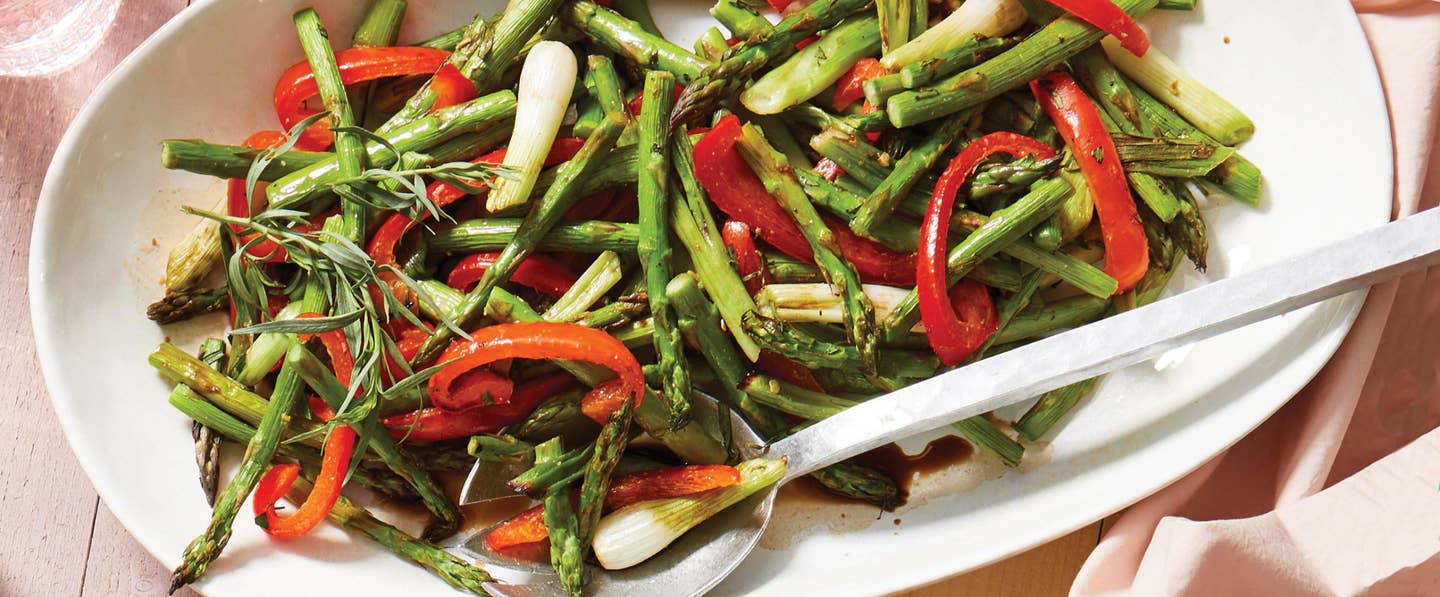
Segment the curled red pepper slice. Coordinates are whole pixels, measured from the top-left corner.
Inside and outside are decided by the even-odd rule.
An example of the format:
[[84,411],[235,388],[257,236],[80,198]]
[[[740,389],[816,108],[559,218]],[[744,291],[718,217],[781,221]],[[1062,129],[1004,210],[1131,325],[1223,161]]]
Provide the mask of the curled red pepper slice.
[[[606,493],[604,510],[611,511],[645,501],[685,496],[738,484],[741,478],[737,468],[725,465],[692,465],[641,472],[622,476],[615,479]],[[543,504],[513,517],[490,532],[484,540],[491,549],[501,550],[543,541],[549,537],[543,518]]]
[[1128,291],[1145,275],[1149,262],[1148,244],[1127,179],[1112,138],[1105,127],[1098,108],[1069,74],[1054,72],[1031,83],[1032,93],[1054,123],[1077,161],[1092,192],[1105,246],[1105,272],[1118,281],[1118,293]]
[[1047,0],[1052,4],[1097,28],[1117,38],[1122,46],[1137,56],[1142,56],[1148,51],[1150,44],[1146,34],[1129,14],[1110,0]]
[[[721,119],[714,128],[696,143],[694,155],[696,177],[716,207],[733,219],[746,223],[766,242],[794,258],[813,264],[813,253],[786,210],[770,197],[763,184],[734,147],[741,134],[741,126],[737,117],[730,115]],[[868,282],[901,285],[914,284],[915,255],[898,253],[856,235],[844,224],[827,217],[824,221],[834,234],[843,254],[856,268],[861,277]]]
[[544,400],[577,385],[568,374],[558,373],[525,382],[516,387],[508,403],[486,406],[458,412],[437,408],[427,408],[412,412],[383,417],[382,422],[389,429],[392,437],[408,441],[431,442],[441,441],[497,431],[506,426],[520,422]]
[[748,292],[754,294],[767,284],[767,273],[761,256],[755,244],[750,226],[739,220],[729,220],[721,230],[722,241],[731,251],[736,260],[738,271]]
[[[984,136],[968,144],[948,165],[935,188],[921,226],[916,270],[916,280],[920,311],[930,344],[938,357],[948,365],[958,364],[972,354],[994,330],[985,320],[961,319],[983,310],[993,315],[993,304],[987,292],[976,294],[966,291],[966,306],[958,313],[947,292],[947,269],[946,262],[948,230],[954,202],[962,184],[984,160],[997,153],[1005,153],[1017,158],[1029,156],[1047,158],[1055,155],[1054,150],[1039,141],[1015,133],[995,132]],[[989,305],[984,310],[978,306]]]
[[[638,405],[644,393],[644,382],[640,364],[620,341],[605,332],[570,323],[544,322],[524,322],[489,326],[471,333],[471,340],[461,339],[451,344],[441,355],[440,361],[450,363],[429,379],[429,393],[434,406],[451,410],[460,410],[473,405],[457,399],[465,397],[454,395],[457,379],[478,367],[501,359],[560,359],[586,361],[604,366],[617,373],[620,394],[626,399],[633,395]],[[609,409],[603,413],[608,417]]]
[[[514,282],[527,286],[552,297],[559,298],[577,282],[577,276],[563,263],[547,255],[536,253],[528,256],[522,261],[510,278]],[[500,252],[480,252],[467,255],[460,260],[451,271],[447,279],[447,285],[457,289],[464,290],[477,283],[499,256]]]
[[[300,468],[295,465],[281,465],[271,468],[262,479],[255,493],[252,504],[257,520],[263,518],[262,528],[272,537],[293,538],[306,534],[326,518],[341,494],[355,444],[356,432],[349,426],[338,426],[331,431],[324,444],[321,468],[311,491],[305,500],[293,514],[283,517],[275,511],[275,503],[291,488]],[[346,338],[341,330],[331,330],[317,334],[329,353],[333,369],[340,382],[349,385],[353,371],[353,361]],[[319,400],[311,400],[311,407],[324,421],[333,418],[333,413]],[[321,317],[315,313],[303,313],[298,318]]]
[[[344,86],[386,77],[435,73],[451,55],[444,50],[415,46],[400,47],[355,47],[335,52],[335,58]],[[277,116],[287,131],[317,111],[304,108],[305,100],[318,94],[318,87],[307,61],[301,61],[287,68],[281,75],[275,86],[273,103]],[[310,145],[322,148],[330,145],[334,141],[327,118],[312,125],[301,134]]]

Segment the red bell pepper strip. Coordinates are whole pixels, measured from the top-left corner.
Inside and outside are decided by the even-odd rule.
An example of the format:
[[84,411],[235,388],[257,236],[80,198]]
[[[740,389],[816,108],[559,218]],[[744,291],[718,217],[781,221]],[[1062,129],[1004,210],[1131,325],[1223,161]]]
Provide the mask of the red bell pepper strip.
[[520,422],[544,400],[577,384],[568,374],[556,373],[517,385],[508,403],[486,406],[458,412],[437,408],[426,408],[414,412],[398,414],[382,418],[382,423],[388,428],[392,437],[408,441],[435,442],[497,431],[506,426]]
[[[543,254],[533,253],[522,261],[510,279],[515,282],[527,286],[552,297],[558,298],[577,282],[577,277],[566,265],[553,258]],[[451,271],[447,279],[447,284],[453,288],[464,290],[477,283],[498,257],[500,252],[480,252],[467,255],[460,260]]]
[[1052,4],[1064,10],[1079,19],[1117,38],[1123,47],[1137,56],[1142,56],[1148,51],[1150,43],[1146,34],[1129,14],[1110,0],[1047,0]]
[[[607,491],[604,505],[605,511],[614,511],[640,502],[684,496],[738,484],[741,477],[737,468],[725,465],[691,465],[635,473],[616,478]],[[490,532],[485,539],[488,546],[496,550],[508,549],[547,540],[548,532],[543,517],[543,505],[538,505],[506,521]]]
[[750,226],[739,220],[729,220],[723,227],[721,233],[722,241],[731,251],[736,260],[738,271],[748,292],[754,294],[767,284],[767,273],[761,255],[756,247]]
[[889,74],[883,65],[876,58],[864,58],[859,61],[837,81],[833,101],[833,105],[836,112],[842,112],[854,103],[865,99],[864,83],[870,79]]
[[797,0],[767,0],[771,7],[778,12],[784,11],[789,5]]
[[[609,368],[618,375],[619,392],[625,399],[633,395],[637,404],[642,398],[644,390],[643,376],[638,361],[619,340],[605,332],[570,323],[542,322],[495,324],[471,333],[471,340],[461,339],[451,344],[441,355],[440,362],[449,363],[428,381],[429,394],[434,405],[452,410],[459,410],[472,405],[458,401],[453,393],[458,378],[480,366],[499,360],[512,358],[577,360],[595,363]],[[506,400],[495,400],[502,405]]]
[[638,217],[638,198],[634,186],[617,188],[613,201],[608,208],[594,219],[619,222],[635,222]]
[[599,219],[601,215],[610,210],[616,199],[618,189],[606,189],[598,192],[577,202],[563,214],[562,219],[566,221],[581,221]]
[[987,293],[964,292],[965,302],[961,309],[954,308],[947,292],[947,236],[954,202],[962,184],[984,160],[997,153],[1004,153],[1017,157],[1049,158],[1055,155],[1054,150],[1039,141],[1015,133],[995,132],[984,136],[968,144],[948,165],[935,188],[920,229],[916,277],[920,311],[930,344],[939,358],[948,365],[955,365],[970,356],[994,330],[987,320],[969,318],[981,312],[993,315],[994,308]]
[[436,94],[436,98],[431,108],[431,112],[446,107],[463,103],[478,97],[478,92],[473,82],[466,77],[452,64],[446,63],[437,70],[431,78],[429,89]]
[[[281,465],[271,468],[261,480],[252,503],[257,520],[263,520],[262,528],[272,537],[293,538],[306,534],[326,518],[340,495],[347,475],[357,433],[349,426],[340,426],[331,431],[324,444],[321,468],[311,491],[305,500],[293,514],[281,517],[276,511],[275,505],[279,498],[289,491],[299,472],[299,465]],[[348,386],[353,372],[353,361],[346,338],[340,329],[317,334],[329,353],[332,366],[339,381]],[[319,400],[311,399],[311,407],[321,419],[328,420],[335,415]],[[321,317],[315,313],[303,313],[298,318]]]
[[[401,47],[356,47],[334,52],[343,85],[349,85],[386,77],[435,73],[446,61],[450,54],[444,50],[414,46]],[[304,107],[305,100],[318,94],[318,88],[308,62],[301,61],[286,69],[277,81],[273,96],[273,105],[281,123],[287,131],[301,121],[317,112]],[[305,130],[301,135],[309,144],[322,148],[327,147],[334,141],[327,119],[316,123]]]
[[1147,273],[1149,257],[1147,240],[1120,160],[1113,141],[1105,127],[1097,106],[1067,73],[1054,72],[1031,83],[1032,93],[1053,121],[1078,163],[1085,178],[1093,193],[1105,248],[1105,272],[1119,282],[1117,293],[1130,290]]
[[[763,183],[738,153],[734,146],[741,133],[741,126],[737,117],[730,115],[721,119],[713,129],[696,143],[694,154],[696,177],[715,205],[732,219],[746,223],[766,242],[794,258],[813,263],[813,253],[786,210],[770,197]],[[823,219],[834,234],[843,254],[866,282],[905,285],[914,284],[915,255],[898,253],[856,235],[845,225],[831,218]]]

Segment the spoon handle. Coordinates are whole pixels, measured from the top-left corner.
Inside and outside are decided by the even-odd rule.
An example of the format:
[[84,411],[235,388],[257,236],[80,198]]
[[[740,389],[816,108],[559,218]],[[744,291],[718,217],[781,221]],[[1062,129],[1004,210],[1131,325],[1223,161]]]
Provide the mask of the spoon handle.
[[1420,267],[1440,263],[1440,209],[1432,209],[1361,233],[1353,237],[1244,274],[1224,279],[1174,297],[1005,352],[852,407],[770,446],[769,455],[788,457],[787,481],[893,441],[1034,397],[1048,391],[1153,358],[1167,351],[1389,279]]

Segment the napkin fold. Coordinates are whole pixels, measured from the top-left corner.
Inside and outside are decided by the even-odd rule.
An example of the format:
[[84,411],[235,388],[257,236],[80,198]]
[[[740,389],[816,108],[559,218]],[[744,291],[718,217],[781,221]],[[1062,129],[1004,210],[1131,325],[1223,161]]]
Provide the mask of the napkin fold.
[[[1072,587],[1071,596],[1171,595],[1440,595],[1440,282],[1440,267],[1375,287],[1341,348],[1317,377],[1285,407],[1245,439],[1198,470],[1122,513],[1084,564]],[[1440,33],[1440,0],[1353,0],[1380,69],[1390,107],[1396,154],[1395,217],[1436,206],[1440,198]]]

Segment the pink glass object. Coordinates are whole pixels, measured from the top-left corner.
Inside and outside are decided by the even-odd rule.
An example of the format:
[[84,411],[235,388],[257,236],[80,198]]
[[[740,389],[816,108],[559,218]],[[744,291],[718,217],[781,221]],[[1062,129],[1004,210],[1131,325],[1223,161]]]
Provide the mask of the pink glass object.
[[0,75],[21,76],[38,76],[56,72],[76,64],[97,47],[114,21],[119,0],[0,0]]

